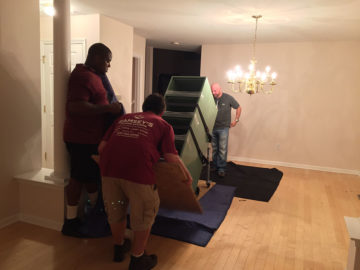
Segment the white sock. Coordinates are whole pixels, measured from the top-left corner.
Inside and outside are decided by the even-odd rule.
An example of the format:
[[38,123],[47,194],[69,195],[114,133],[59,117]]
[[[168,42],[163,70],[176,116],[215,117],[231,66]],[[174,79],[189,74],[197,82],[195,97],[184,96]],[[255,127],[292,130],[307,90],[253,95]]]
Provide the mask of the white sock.
[[116,244],[114,245],[121,246],[125,243],[125,239],[124,238],[121,244],[114,243]]
[[69,205],[67,205],[66,210],[66,218],[69,219],[73,219],[77,217],[78,205],[73,206]]
[[141,257],[144,253],[143,251],[141,254],[137,255],[132,254],[132,256],[137,258]]
[[97,192],[89,193],[88,194],[89,201],[91,205],[91,206],[95,206],[96,203],[98,198],[98,192],[96,191]]

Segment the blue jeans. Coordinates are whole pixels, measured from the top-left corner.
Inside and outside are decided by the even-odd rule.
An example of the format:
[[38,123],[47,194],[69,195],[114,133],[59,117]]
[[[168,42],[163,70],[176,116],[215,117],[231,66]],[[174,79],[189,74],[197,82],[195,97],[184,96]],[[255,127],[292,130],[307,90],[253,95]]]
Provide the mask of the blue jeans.
[[223,173],[226,169],[227,158],[228,146],[229,128],[225,127],[226,128],[215,129],[213,130],[212,147],[212,159],[215,167],[218,172],[223,171]]

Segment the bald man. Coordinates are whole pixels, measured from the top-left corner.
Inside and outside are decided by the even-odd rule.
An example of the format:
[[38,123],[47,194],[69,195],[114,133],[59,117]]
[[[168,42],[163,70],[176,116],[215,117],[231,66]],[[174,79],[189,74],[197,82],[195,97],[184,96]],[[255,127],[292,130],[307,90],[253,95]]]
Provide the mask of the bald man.
[[[232,96],[222,92],[221,86],[217,83],[213,83],[211,86],[211,90],[215,100],[218,110],[217,116],[213,130],[212,147],[212,158],[214,166],[217,172],[220,177],[224,177],[226,173],[227,155],[228,150],[228,146],[229,128],[235,127],[239,120],[241,113],[241,108],[239,104]],[[236,110],[236,115],[234,121],[231,121],[231,112],[232,108]]]

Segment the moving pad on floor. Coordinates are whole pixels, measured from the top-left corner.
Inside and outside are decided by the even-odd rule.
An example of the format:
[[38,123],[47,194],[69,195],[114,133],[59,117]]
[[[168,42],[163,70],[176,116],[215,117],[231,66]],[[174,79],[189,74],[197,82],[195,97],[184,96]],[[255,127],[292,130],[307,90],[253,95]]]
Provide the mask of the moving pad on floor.
[[[232,162],[227,162],[226,174],[224,178],[217,175],[216,171],[211,171],[210,176],[210,180],[217,183],[217,184],[233,186],[237,187],[236,191],[234,196],[249,199],[268,202],[271,198],[275,192],[282,178],[283,174],[281,171],[275,168],[263,168],[259,167],[247,166],[236,164]],[[207,174],[206,167],[204,167],[200,177],[200,179],[207,179]]]
[[199,202],[203,210],[203,214],[192,213],[181,211],[173,211],[164,209],[160,209],[157,216],[151,232],[156,235],[167,237],[201,246],[206,246],[214,233],[219,227],[223,221],[231,204],[236,187],[220,185],[214,185],[199,201]]

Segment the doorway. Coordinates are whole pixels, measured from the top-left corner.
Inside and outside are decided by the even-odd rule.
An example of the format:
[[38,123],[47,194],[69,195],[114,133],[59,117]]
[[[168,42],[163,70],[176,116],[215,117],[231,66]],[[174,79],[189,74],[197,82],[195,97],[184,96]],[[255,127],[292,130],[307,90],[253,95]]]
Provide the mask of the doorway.
[[[41,92],[42,114],[42,167],[45,168],[53,169],[54,165],[54,86],[53,51],[53,41],[41,41]],[[86,43],[85,39],[71,40],[71,72],[77,63],[84,63],[86,56]]]
[[140,69],[141,67],[140,62],[140,58],[137,57],[133,57],[132,66],[132,85],[131,104],[131,111],[132,113],[141,111],[140,110],[139,102],[140,92],[140,74],[141,70]]

